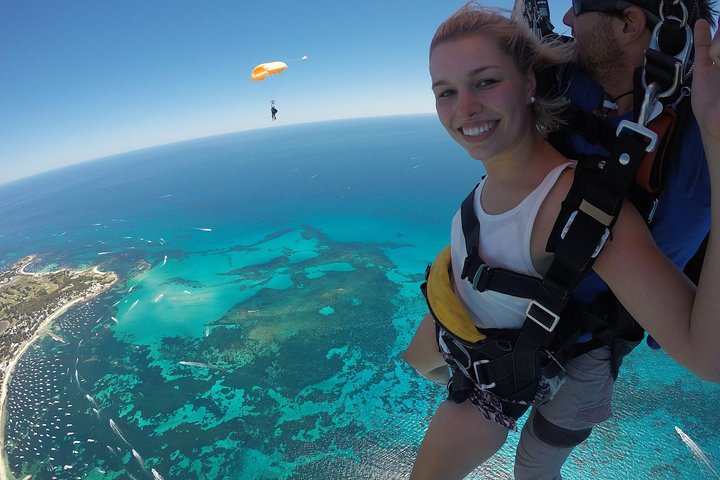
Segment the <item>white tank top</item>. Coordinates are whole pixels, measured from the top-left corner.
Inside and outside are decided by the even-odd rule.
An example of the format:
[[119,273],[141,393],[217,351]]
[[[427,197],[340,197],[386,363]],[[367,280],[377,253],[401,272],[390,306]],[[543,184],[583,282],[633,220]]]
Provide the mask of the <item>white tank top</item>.
[[[539,208],[563,171],[569,167],[574,167],[575,162],[567,162],[550,171],[540,185],[511,210],[495,215],[485,213],[480,201],[485,178],[476,189],[473,201],[475,211],[480,224],[479,255],[488,265],[505,268],[521,273],[541,277],[532,264],[530,245],[532,230]],[[455,291],[476,325],[481,328],[520,328],[524,321],[529,300],[492,291],[479,292],[474,290],[469,281],[460,278],[467,252],[462,227],[460,210],[452,219],[451,240],[452,267]]]

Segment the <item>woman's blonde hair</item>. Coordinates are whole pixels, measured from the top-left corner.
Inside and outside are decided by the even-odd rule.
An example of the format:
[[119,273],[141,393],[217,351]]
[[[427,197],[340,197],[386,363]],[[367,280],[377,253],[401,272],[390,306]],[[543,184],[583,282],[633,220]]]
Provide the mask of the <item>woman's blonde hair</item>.
[[[456,40],[472,34],[483,34],[495,39],[500,49],[514,60],[519,70],[523,72],[531,70],[536,74],[548,68],[571,61],[571,46],[562,42],[541,40],[532,33],[521,13],[516,10],[512,12],[502,9],[493,9],[481,6],[477,1],[470,1],[461,8],[439,26],[430,44],[430,55],[439,43]],[[562,114],[568,102],[559,95],[552,96],[541,96],[536,93],[532,109],[537,129],[544,135],[555,130],[563,123]]]

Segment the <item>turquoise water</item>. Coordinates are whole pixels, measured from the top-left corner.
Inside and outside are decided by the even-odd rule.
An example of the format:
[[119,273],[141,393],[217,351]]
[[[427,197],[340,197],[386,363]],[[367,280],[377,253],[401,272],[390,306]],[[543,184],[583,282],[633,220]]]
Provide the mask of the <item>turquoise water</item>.
[[[96,265],[119,272],[121,280],[108,294],[68,311],[54,323],[64,345],[46,336],[24,355],[11,384],[6,435],[11,469],[16,477],[33,473],[33,478],[364,479],[406,478],[426,426],[444,391],[411,373],[399,357],[426,308],[418,289],[426,264],[447,241],[450,219],[458,204],[482,174],[481,167],[450,142],[433,116],[415,116],[326,123],[246,132],[149,149],[75,166],[0,187],[0,262],[6,266],[32,252],[40,257],[35,269]],[[716,413],[720,387],[697,380],[661,353],[641,346],[625,361],[612,416],[568,461],[562,473],[566,479],[716,478],[674,432],[677,425],[698,444],[714,468],[720,467],[720,419]],[[477,471],[476,478],[510,479],[516,435],[509,442],[497,456]]]

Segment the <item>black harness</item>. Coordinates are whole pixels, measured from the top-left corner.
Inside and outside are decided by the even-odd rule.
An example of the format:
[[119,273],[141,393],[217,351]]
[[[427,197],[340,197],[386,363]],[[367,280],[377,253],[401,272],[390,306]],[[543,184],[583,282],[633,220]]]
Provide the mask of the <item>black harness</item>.
[[[534,403],[540,380],[552,378],[563,372],[566,361],[577,354],[577,338],[581,332],[607,330],[607,324],[570,303],[570,294],[591,267],[609,235],[622,203],[623,196],[614,182],[609,182],[612,188],[604,188],[601,182],[588,191],[582,192],[580,206],[561,217],[556,226],[559,236],[553,261],[544,277],[540,278],[489,265],[478,255],[479,233],[480,226],[473,207],[474,189],[463,202],[461,208],[462,226],[468,253],[461,276],[473,285],[473,289],[480,292],[488,290],[530,299],[522,329],[482,330],[487,339],[471,345],[446,330],[440,333],[441,345],[455,360],[460,359],[464,366],[462,374],[469,377],[474,386],[491,391],[504,399],[526,403]],[[453,380],[449,396],[458,400],[464,399],[473,385]],[[623,152],[638,163],[641,154],[634,155]],[[575,321],[568,321],[567,316],[572,316]],[[632,169],[632,161],[625,167]]]

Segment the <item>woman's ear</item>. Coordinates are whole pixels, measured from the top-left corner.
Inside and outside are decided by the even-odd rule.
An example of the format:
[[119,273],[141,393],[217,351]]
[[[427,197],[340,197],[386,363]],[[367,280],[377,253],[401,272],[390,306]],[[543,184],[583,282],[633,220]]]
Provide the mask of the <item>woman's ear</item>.
[[534,72],[532,68],[529,68],[526,73],[525,77],[526,89],[526,99],[528,105],[532,103],[531,99],[535,100],[534,99],[535,94],[537,85],[536,81],[536,77]]

